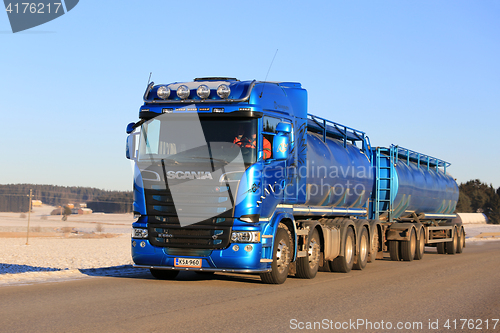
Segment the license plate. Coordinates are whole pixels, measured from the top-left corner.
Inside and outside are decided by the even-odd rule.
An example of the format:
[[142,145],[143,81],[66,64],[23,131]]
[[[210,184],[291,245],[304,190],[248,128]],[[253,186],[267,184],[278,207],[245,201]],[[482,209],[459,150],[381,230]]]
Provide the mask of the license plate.
[[188,267],[201,268],[202,264],[202,260],[201,259],[185,258],[175,258],[174,262],[174,266],[177,267]]

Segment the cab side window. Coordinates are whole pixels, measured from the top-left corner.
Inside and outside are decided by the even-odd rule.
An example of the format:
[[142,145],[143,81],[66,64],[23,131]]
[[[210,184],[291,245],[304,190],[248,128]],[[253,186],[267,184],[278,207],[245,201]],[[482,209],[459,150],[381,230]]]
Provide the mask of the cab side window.
[[[263,119],[263,151],[264,155],[263,156],[264,160],[271,159],[273,158],[273,152],[272,150],[274,138],[277,134],[276,130],[277,126],[280,122],[285,122],[289,123],[289,120],[284,120],[277,118],[265,116]],[[292,126],[292,133],[290,133],[290,136],[293,136],[293,124]]]

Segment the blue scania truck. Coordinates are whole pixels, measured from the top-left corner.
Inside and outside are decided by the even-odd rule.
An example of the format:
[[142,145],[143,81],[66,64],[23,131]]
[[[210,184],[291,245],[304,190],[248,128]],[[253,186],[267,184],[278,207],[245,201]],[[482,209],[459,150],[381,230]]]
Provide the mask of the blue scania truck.
[[461,253],[465,244],[465,234],[462,225],[452,221],[458,198],[458,186],[448,172],[449,162],[394,145],[387,147],[372,147],[368,136],[363,132],[308,113],[306,90],[297,82],[241,81],[233,78],[209,77],[187,82],[148,84],[139,113],[140,121],[128,124],[127,157],[134,161],[133,208],[137,220],[133,223],[132,240],[132,255],[135,267],[149,269],[155,278],[173,280],[182,269],[203,273],[222,272],[259,274],[264,283],[282,284],[290,274],[302,278],[314,278],[318,271],[348,272],[352,269],[364,269],[367,264],[389,252],[391,260],[422,260],[425,246],[435,246],[439,253]]

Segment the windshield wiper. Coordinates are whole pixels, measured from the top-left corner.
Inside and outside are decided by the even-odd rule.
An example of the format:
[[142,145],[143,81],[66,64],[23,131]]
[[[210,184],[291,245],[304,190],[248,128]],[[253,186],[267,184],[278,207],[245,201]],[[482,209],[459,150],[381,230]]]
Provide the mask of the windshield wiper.
[[219,162],[224,162],[222,163],[228,164],[229,162],[223,159],[221,159],[210,157],[192,157],[194,160],[195,158],[202,159],[206,159]]

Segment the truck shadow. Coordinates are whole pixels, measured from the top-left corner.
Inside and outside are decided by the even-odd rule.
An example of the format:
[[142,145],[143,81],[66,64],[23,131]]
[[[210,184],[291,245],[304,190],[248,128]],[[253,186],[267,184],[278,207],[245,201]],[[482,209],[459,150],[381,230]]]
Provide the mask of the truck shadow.
[[47,267],[32,266],[28,265],[8,264],[0,263],[0,275],[7,274],[16,274],[32,272],[43,272],[62,271],[63,269]]

